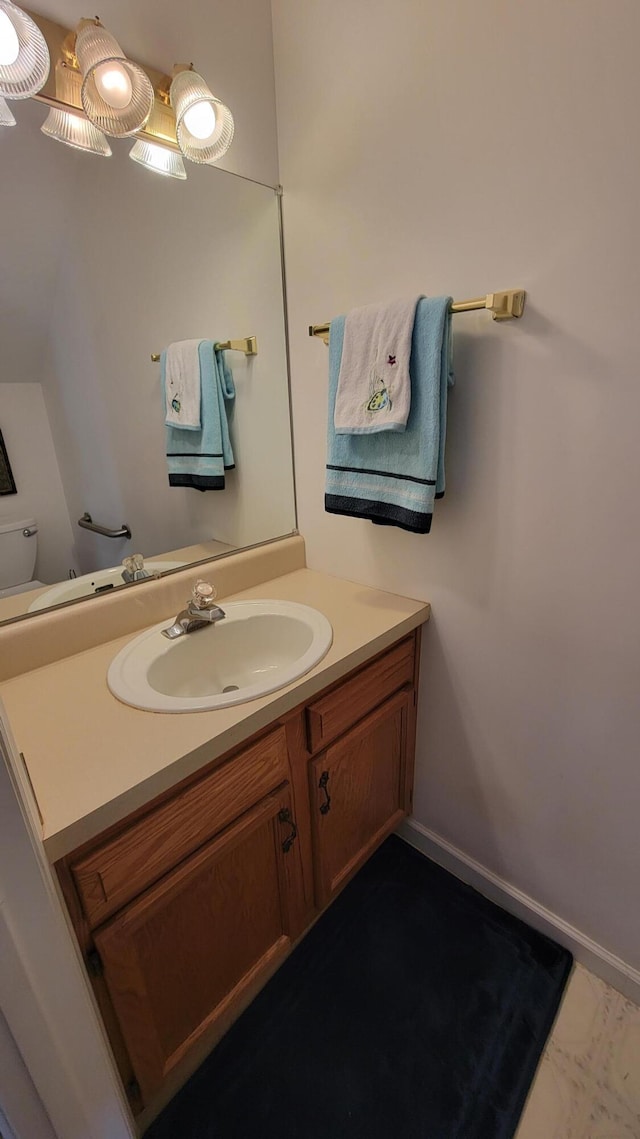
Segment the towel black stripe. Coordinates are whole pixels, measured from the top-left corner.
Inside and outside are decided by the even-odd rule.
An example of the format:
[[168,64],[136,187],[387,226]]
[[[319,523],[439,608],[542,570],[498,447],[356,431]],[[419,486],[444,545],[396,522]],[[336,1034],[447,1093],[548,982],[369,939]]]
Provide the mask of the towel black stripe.
[[205,457],[218,458],[223,457],[222,453],[189,452],[188,452],[173,452],[169,453],[166,453],[166,457],[174,457],[197,458]]
[[179,487],[196,489],[200,491],[215,490],[225,490],[225,479],[223,475],[211,476],[206,476],[186,474],[169,474],[169,485],[172,487]]
[[325,494],[325,510],[330,513],[365,519],[377,525],[392,525],[415,533],[426,534],[430,532],[432,513],[411,511],[396,505],[361,499]]
[[387,478],[389,477],[401,480],[413,482],[422,485],[432,486],[436,485],[436,480],[414,478],[414,477],[403,474],[399,474],[388,471],[347,466],[340,466],[327,464],[327,470],[332,470],[366,474],[379,476]]

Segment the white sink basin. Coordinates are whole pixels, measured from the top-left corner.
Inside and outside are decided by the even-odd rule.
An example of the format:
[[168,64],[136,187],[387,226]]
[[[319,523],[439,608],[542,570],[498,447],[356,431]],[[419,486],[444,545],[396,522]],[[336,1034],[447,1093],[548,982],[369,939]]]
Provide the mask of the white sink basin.
[[[58,583],[37,597],[29,606],[27,611],[32,612],[65,602],[92,595],[101,590],[123,585],[122,573],[124,567],[122,565],[100,570]],[[185,563],[181,561],[165,560],[145,560],[145,570],[151,575],[182,567]]]
[[135,638],[115,657],[108,671],[107,680],[111,692],[123,702],[144,710],[160,712],[186,712],[211,710],[245,702],[270,693],[291,683],[310,670],[327,652],[332,642],[332,628],[326,617],[315,609],[292,602],[261,600],[222,603],[226,616],[215,624],[171,640],[162,635],[162,630],[173,624],[171,619],[164,621]]

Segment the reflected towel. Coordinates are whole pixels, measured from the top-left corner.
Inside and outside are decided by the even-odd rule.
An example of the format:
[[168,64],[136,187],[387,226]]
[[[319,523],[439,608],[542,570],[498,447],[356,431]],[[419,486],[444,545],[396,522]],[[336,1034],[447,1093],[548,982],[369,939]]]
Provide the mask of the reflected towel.
[[166,403],[165,424],[179,427],[185,430],[199,430],[201,426],[201,385],[199,351],[200,340],[192,339],[171,343],[165,352],[164,379],[164,387]]
[[331,321],[329,351],[329,404],[325,507],[328,512],[367,519],[380,525],[393,525],[418,533],[429,533],[435,499],[443,496],[445,488],[444,457],[448,387],[453,383],[450,367],[450,297],[419,299],[413,329],[410,368],[412,393],[410,414],[405,431],[373,435],[341,435],[334,431],[334,411],[338,378],[343,347],[345,318],[339,317]]
[[[225,472],[235,466],[229,431],[227,404],[232,408],[235,395],[234,381],[221,350],[214,350],[214,342],[200,341],[198,351],[201,382],[201,429],[195,430],[171,426],[166,428],[166,451],[170,485],[176,487],[190,487],[200,491],[225,489]],[[164,393],[166,356],[163,352],[161,359],[162,388]]]

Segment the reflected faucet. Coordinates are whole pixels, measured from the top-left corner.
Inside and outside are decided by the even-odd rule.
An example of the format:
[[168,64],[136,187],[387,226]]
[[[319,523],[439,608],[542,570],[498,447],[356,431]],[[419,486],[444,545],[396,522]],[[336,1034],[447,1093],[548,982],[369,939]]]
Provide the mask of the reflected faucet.
[[186,635],[222,620],[227,614],[215,603],[216,591],[213,585],[202,580],[198,580],[192,590],[192,598],[186,608],[177,615],[172,625],[162,631],[162,635],[170,639]]
[[144,568],[144,559],[142,554],[135,554],[125,558],[122,562],[124,569],[121,576],[125,583],[146,579],[152,575]]

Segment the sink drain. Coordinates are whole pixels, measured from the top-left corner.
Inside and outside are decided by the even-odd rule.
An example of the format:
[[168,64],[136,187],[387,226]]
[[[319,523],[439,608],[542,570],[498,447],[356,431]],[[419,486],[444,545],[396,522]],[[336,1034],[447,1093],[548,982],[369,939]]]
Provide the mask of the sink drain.
[[222,691],[225,693],[231,692],[240,690],[238,685],[230,684],[232,685],[225,686]]

